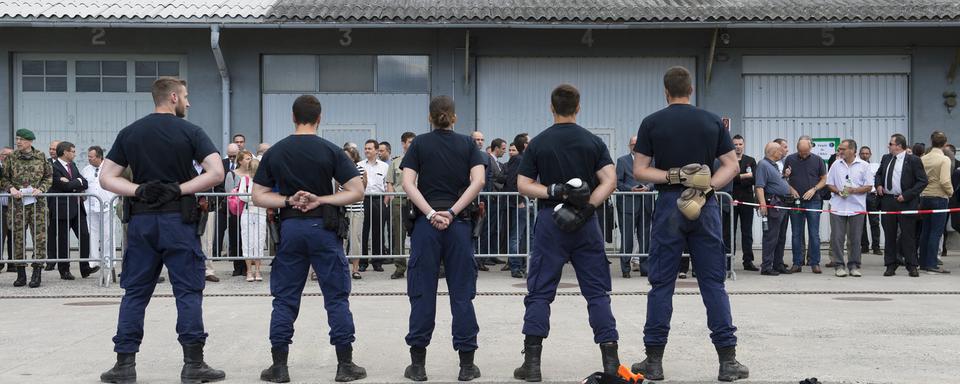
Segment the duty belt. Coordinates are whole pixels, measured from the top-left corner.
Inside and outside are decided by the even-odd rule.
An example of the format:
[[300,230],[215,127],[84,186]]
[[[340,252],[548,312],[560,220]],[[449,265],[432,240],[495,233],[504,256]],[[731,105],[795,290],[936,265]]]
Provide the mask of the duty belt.
[[131,208],[131,215],[146,213],[158,213],[181,212],[180,200],[175,200],[158,206],[155,206],[140,202],[134,201]]
[[304,217],[315,218],[322,218],[323,214],[322,209],[319,208],[304,212],[298,209],[290,208],[281,208],[279,214],[280,220],[284,220],[290,218]]

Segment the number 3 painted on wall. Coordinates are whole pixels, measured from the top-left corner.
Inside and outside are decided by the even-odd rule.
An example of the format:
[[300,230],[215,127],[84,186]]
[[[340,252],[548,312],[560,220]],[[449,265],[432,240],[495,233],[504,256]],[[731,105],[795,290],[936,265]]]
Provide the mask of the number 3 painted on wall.
[[104,39],[106,33],[104,28],[92,28],[91,31],[92,36],[91,39],[91,45],[106,45],[106,41]]
[[341,38],[339,41],[339,44],[344,47],[349,47],[352,43],[352,39],[351,35],[352,29],[348,28],[343,28],[338,30],[342,33]]

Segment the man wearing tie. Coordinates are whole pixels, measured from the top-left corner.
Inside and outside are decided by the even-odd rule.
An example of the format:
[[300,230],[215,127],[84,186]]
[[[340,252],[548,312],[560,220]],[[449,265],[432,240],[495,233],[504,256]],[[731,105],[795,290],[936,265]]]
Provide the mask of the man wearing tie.
[[[621,234],[621,252],[627,254],[634,252],[634,241],[639,239],[639,253],[647,253],[653,205],[653,195],[625,195],[615,197]],[[618,158],[616,163],[617,183],[617,190],[623,192],[648,192],[652,190],[652,183],[641,184],[636,181],[633,174],[634,154],[632,150],[636,145],[637,137],[633,136],[630,140],[631,153]],[[623,256],[621,260],[621,271],[623,278],[631,278],[631,256]],[[642,256],[639,265],[641,276],[647,276],[646,256]]]
[[[87,180],[88,185],[87,192],[98,198],[89,197],[85,199],[84,204],[87,216],[87,224],[90,234],[90,244],[95,252],[94,259],[101,259],[112,252],[116,252],[114,239],[110,232],[111,214],[113,199],[116,195],[102,188],[99,180],[100,170],[104,157],[104,151],[102,147],[92,145],[87,152],[88,164],[80,173],[83,178]],[[96,261],[89,264],[96,266]]]
[[[919,205],[919,195],[929,183],[920,158],[906,153],[907,143],[905,137],[899,133],[891,136],[888,144],[889,154],[884,155],[874,181],[878,197],[880,197],[880,207],[882,211],[917,210]],[[881,222],[885,238],[884,262],[886,269],[883,276],[893,276],[899,265],[898,256],[902,256],[910,277],[918,277],[918,260],[916,252],[916,215],[882,215]]]
[[[69,259],[70,250],[68,229],[72,230],[79,240],[80,250],[80,257],[84,259],[89,258],[90,240],[85,209],[79,203],[80,197],[57,197],[55,203],[49,205],[51,222],[48,233],[49,241],[55,244],[55,259]],[[53,165],[53,183],[49,193],[81,193],[87,190],[88,184],[73,161],[76,154],[76,149],[74,144],[65,141],[58,144],[56,150],[57,158]],[[61,279],[73,281],[74,277],[70,272],[70,263],[62,262],[57,264]],[[98,267],[91,268],[87,262],[81,262],[80,267],[81,277],[85,278],[100,269]]]
[[[240,236],[239,217],[228,213],[226,198],[219,198],[216,210],[217,215],[216,226],[216,235],[213,248],[213,257],[220,257],[225,234],[227,239],[228,256],[242,256],[242,241]],[[236,160],[240,149],[239,145],[231,142],[227,147],[227,157],[222,160],[224,171],[224,183],[214,187],[214,193],[231,193],[236,186],[237,179],[233,172],[237,166]],[[231,276],[242,276],[246,274],[246,266],[244,260],[234,260],[234,270]]]

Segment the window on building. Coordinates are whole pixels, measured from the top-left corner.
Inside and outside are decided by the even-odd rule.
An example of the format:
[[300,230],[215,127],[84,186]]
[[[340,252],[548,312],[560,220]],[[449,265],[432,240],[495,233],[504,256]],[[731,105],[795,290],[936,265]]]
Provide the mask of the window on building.
[[64,60],[25,60],[21,62],[22,81],[21,85],[24,92],[67,92],[67,62]]
[[266,55],[263,58],[263,91],[268,93],[303,92],[332,93],[429,93],[429,56],[418,55]]
[[127,92],[127,61],[93,61],[79,60],[75,62],[76,84],[76,92]]

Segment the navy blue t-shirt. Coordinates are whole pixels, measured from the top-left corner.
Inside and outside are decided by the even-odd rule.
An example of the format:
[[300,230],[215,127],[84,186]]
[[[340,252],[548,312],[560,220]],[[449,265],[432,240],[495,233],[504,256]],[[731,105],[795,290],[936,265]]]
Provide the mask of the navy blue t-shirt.
[[455,202],[470,184],[470,169],[478,165],[487,166],[487,155],[479,150],[470,137],[460,134],[448,129],[434,129],[429,133],[416,136],[404,156],[400,166],[402,170],[408,168],[418,172],[417,187],[428,203],[442,202],[448,204]]
[[253,181],[261,186],[272,187],[276,186],[279,193],[284,196],[290,196],[301,190],[322,196],[334,194],[332,179],[343,184],[360,175],[355,165],[340,147],[320,137],[312,135],[291,135],[281,140],[264,153]]
[[[586,129],[574,123],[554,124],[532,139],[523,154],[518,174],[535,180],[539,179],[539,183],[546,185],[558,183],[564,183],[574,178],[579,178],[588,184],[592,191],[598,184],[596,173],[605,166],[613,164],[608,148],[601,139]],[[559,202],[549,201],[540,201],[541,207],[551,208]]]
[[[672,104],[646,117],[640,125],[634,151],[656,159],[655,165],[657,169],[666,170],[694,163],[707,165],[715,172],[714,160],[735,149],[730,136],[717,115],[688,104]],[[656,189],[663,191],[678,191],[683,189],[682,185],[668,185],[664,180],[661,184],[657,184]]]
[[202,128],[172,114],[153,113],[134,122],[119,132],[111,149],[106,158],[123,167],[132,167],[132,182],[139,184],[151,181],[185,183],[198,175],[193,165],[194,161],[201,163],[209,155],[218,152]]

